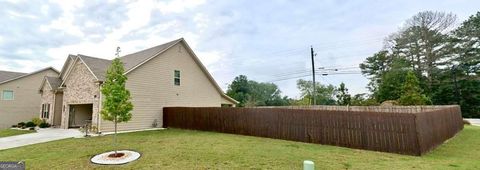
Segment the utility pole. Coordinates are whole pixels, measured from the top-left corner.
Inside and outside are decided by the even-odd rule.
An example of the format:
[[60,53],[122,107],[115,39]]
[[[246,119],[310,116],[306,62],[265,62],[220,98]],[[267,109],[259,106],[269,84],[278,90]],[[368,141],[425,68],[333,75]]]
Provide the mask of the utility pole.
[[314,57],[315,56],[313,46],[311,46],[311,57],[312,67],[312,71],[313,87],[313,93],[312,91],[313,95],[312,93],[313,101],[313,105],[316,105],[316,88],[315,73]]

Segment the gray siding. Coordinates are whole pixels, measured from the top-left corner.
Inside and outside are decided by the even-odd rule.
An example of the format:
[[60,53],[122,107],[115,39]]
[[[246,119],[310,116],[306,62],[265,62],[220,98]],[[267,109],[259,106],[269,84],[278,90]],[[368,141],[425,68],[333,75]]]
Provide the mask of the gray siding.
[[[151,128],[155,118],[158,122],[158,126],[162,126],[162,108],[168,106],[183,106],[220,107],[223,100],[220,94],[212,83],[194,60],[192,55],[187,51],[181,42],[148,62],[127,74],[128,79],[127,84],[127,88],[131,91],[132,102],[134,106],[132,120],[127,123],[123,123],[119,124],[119,130],[127,130]],[[112,122],[102,121],[101,126],[101,131],[113,131],[113,126]],[[181,70],[181,86],[174,85],[174,70]]]
[[0,128],[5,128],[22,121],[28,121],[35,117],[39,117],[40,103],[40,99],[39,88],[44,76],[58,76],[58,73],[51,69],[49,69],[3,84],[0,84],[0,94],[5,90],[14,90],[14,100],[4,100],[0,99]]

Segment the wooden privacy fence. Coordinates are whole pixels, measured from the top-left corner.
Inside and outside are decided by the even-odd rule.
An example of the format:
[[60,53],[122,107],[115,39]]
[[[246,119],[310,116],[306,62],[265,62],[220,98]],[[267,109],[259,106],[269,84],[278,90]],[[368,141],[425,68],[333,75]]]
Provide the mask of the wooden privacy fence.
[[363,111],[359,109],[350,112],[344,108],[337,109],[275,108],[231,108],[209,107],[166,107],[163,112],[164,122],[164,127],[168,127],[238,134],[322,144],[386,152],[414,155],[421,155],[431,150],[453,136],[463,128],[463,123],[459,106],[443,106],[426,109],[420,109],[401,112],[400,108],[390,112],[380,111]]

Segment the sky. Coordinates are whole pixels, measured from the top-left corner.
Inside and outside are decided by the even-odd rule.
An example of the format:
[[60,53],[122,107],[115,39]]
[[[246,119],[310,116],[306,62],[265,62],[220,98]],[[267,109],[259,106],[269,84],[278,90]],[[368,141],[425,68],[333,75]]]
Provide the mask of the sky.
[[131,53],[183,37],[191,47],[224,91],[235,76],[245,75],[250,79],[261,82],[272,82],[278,85],[283,94],[293,98],[300,98],[296,85],[296,80],[302,78],[310,80],[311,63],[310,48],[315,48],[315,68],[324,67],[318,72],[336,72],[331,70],[337,68],[340,72],[353,74],[334,74],[315,77],[320,83],[337,85],[344,81],[351,94],[367,93],[368,79],[359,73],[358,65],[367,57],[382,49],[384,37],[399,30],[404,21],[417,13],[425,10],[451,12],[457,15],[458,19],[457,25],[480,10],[480,0],[399,0],[393,1],[367,0],[363,1],[333,0],[292,1],[282,0],[262,1],[240,0],[218,1],[209,0],[127,1],[106,0],[102,1],[54,1],[0,0],[0,70],[23,72],[30,72],[51,66],[60,71],[68,54],[81,54],[109,59],[114,58],[116,47],[121,47],[123,55]]

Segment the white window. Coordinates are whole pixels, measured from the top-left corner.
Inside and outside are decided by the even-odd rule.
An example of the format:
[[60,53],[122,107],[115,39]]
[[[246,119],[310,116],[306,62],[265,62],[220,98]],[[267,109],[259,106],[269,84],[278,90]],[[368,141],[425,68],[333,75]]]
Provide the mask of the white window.
[[2,97],[3,100],[14,100],[14,92],[11,90],[3,90]]
[[49,117],[50,108],[50,104],[42,104],[42,109],[41,118],[43,118],[48,119]]
[[174,85],[180,86],[180,71],[179,70],[175,70],[174,73]]

